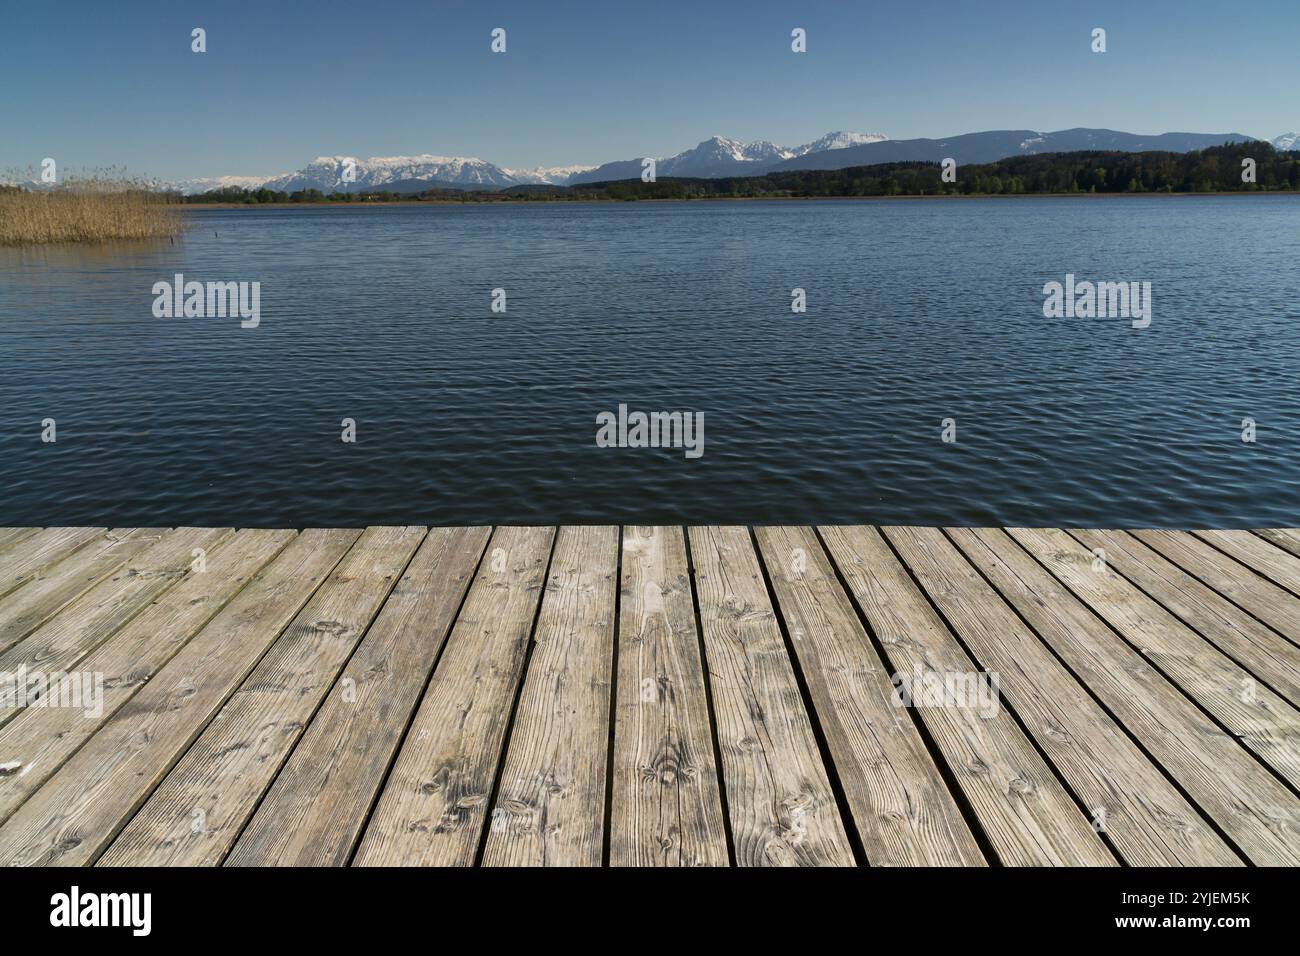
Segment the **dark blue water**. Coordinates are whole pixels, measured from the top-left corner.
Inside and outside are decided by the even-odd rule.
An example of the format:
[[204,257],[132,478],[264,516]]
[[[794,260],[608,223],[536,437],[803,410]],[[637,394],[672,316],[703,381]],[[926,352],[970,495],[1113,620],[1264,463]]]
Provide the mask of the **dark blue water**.
[[[187,238],[172,244],[0,251],[0,524],[212,524],[245,526],[601,522],[844,522],[1085,526],[1300,525],[1300,197],[1141,197],[1099,199],[474,205],[193,211]],[[1126,319],[1044,319],[1042,285],[1069,272],[1088,279],[1151,281],[1152,326],[1136,331]],[[231,318],[154,318],[151,285],[180,271],[187,279],[261,281],[261,327],[247,331]],[[596,448],[596,416],[623,403],[635,410],[705,412],[704,456],[689,461],[680,449]],[[793,287],[807,289],[808,313],[790,313]],[[507,314],[490,312],[490,289],[506,289]],[[357,420],[356,444],[340,441],[342,418]],[[41,420],[57,420],[57,443],[41,442]],[[1241,441],[1244,417],[1257,420],[1257,442]],[[942,419],[956,419],[956,443],[941,441]]]

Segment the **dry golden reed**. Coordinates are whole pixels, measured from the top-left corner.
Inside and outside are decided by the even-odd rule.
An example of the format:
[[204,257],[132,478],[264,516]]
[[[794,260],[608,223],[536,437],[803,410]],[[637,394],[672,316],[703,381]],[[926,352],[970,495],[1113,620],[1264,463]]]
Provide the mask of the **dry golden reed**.
[[179,205],[173,196],[151,190],[145,181],[101,174],[85,177],[70,177],[58,186],[47,190],[0,186],[0,246],[20,246],[67,242],[90,242],[175,236],[184,228]]

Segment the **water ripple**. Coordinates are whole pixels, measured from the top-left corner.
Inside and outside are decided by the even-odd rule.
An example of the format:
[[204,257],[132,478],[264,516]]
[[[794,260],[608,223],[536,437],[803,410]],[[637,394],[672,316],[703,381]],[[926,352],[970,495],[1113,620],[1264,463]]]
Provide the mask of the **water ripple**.
[[[464,206],[195,210],[193,231],[179,243],[0,252],[0,524],[309,525],[612,522],[999,524],[1074,526],[1238,526],[1300,524],[1300,277],[1300,200],[1289,196],[1126,199]],[[1123,319],[1043,319],[1041,286],[1071,271],[1081,278],[1150,280],[1156,302],[1152,327],[1138,332]],[[188,278],[262,282],[262,326],[242,331],[237,319],[154,319],[150,286],[180,271]],[[704,411],[705,456],[687,461],[681,450],[595,448],[595,415],[622,402],[634,409]],[[490,289],[507,289],[508,313],[489,311]],[[340,442],[341,419],[357,420],[357,444]],[[807,290],[808,313],[790,313],[793,288]],[[44,418],[58,420],[58,443],[39,441]],[[1258,441],[1241,441],[1242,419],[1256,419]],[[956,420],[957,442],[940,440],[946,418]]]

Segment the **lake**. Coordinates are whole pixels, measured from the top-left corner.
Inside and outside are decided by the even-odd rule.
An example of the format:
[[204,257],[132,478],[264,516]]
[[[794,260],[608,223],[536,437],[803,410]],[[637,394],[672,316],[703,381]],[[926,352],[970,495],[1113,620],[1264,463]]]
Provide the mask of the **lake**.
[[[942,200],[433,205],[191,210],[192,229],[176,243],[0,250],[0,517],[3,525],[116,525],[353,526],[366,524],[785,523],[1230,527],[1300,525],[1300,198],[1280,195]],[[1070,275],[1082,280],[1151,282],[1151,324],[1137,329],[1128,318],[1044,318],[1044,284]],[[244,329],[238,317],[155,317],[155,282],[260,282],[260,324]],[[597,446],[597,415],[627,411],[704,413],[702,450]],[[793,289],[804,289],[807,312],[791,312]],[[505,312],[493,312],[493,289],[504,290]],[[355,422],[355,441],[343,442],[344,418]]]

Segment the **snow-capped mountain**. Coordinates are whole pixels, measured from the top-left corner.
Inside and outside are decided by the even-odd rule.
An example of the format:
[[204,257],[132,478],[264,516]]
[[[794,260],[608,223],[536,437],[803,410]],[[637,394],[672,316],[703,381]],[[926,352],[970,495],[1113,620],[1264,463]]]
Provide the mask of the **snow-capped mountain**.
[[[1063,131],[1006,130],[971,133],[940,139],[889,140],[885,135],[835,131],[800,146],[784,147],[765,140],[745,142],[716,135],[683,152],[656,160],[656,175],[663,177],[701,177],[748,176],[789,169],[833,169],[898,161],[937,161],[950,156],[962,163],[990,162],[1017,155],[1084,150],[1165,150],[1179,152],[1252,139],[1239,133],[1210,134],[1182,133],[1139,135],[1102,129],[1077,128]],[[533,184],[566,185],[641,178],[642,158],[612,162],[597,166],[576,164],[562,167],[505,168],[475,157],[429,155],[359,158],[340,156],[320,157],[298,171],[273,177],[227,176],[190,179],[174,185],[187,195],[220,187],[269,188],[280,192],[314,188],[326,193],[388,188],[398,192],[417,192],[427,188],[494,189]],[[1300,132],[1278,135],[1271,143],[1279,150],[1300,149]]]
[[[587,181],[640,177],[641,159],[599,166],[577,164],[560,167],[504,168],[475,157],[420,155],[390,157],[321,156],[298,171],[273,177],[228,176],[190,179],[176,185],[187,194],[228,186],[259,187],[288,192],[312,188],[325,192],[354,192],[391,186],[401,192],[419,188],[420,182],[435,187],[494,189],[527,184],[567,185]],[[660,160],[656,173],[663,176],[717,176],[754,174],[782,161],[813,153],[883,140],[879,134],[832,132],[813,142],[796,147],[783,147],[767,141],[744,142],[715,136],[686,151]]]
[[215,189],[236,187],[244,189],[257,189],[269,181],[285,174],[279,174],[279,176],[231,176],[203,177],[184,180],[171,184],[171,187],[186,195],[198,194]]
[[[783,147],[764,140],[747,143],[719,136],[714,136],[683,152],[656,160],[656,176],[711,177],[757,175],[777,164],[797,157],[888,139],[882,135],[838,131],[829,133],[817,140],[797,147]],[[609,162],[571,177],[570,184],[632,178],[641,176],[642,159]]]
[[320,156],[300,170],[274,177],[252,177],[230,176],[187,180],[176,185],[185,193],[195,193],[225,186],[260,187],[289,192],[306,189],[317,189],[323,192],[354,192],[394,185],[406,191],[419,182],[435,186],[491,189],[523,184],[566,184],[572,175],[594,168],[586,165],[524,169],[507,169],[475,157],[460,157],[423,154],[411,156],[361,158],[344,156]]
[[476,157],[452,157],[427,155],[361,158],[344,156],[319,157],[300,170],[265,182],[268,189],[290,192],[303,189],[318,189],[324,192],[350,192],[381,187],[389,183],[412,180],[435,182],[449,185],[490,188],[514,185],[517,181],[503,169]]
[[797,156],[860,145],[887,140],[887,136],[880,134],[864,134],[846,131],[834,131],[810,143],[792,149],[792,155]]
[[733,172],[730,167],[738,165],[743,167],[789,158],[793,153],[768,141],[758,141],[746,143],[718,136],[714,136],[702,142],[694,148],[658,161],[658,174],[668,176],[718,175],[718,172],[705,172],[715,170],[725,173]]
[[992,162],[1014,156],[1087,150],[1105,150],[1131,152],[1156,151],[1185,152],[1235,142],[1251,141],[1251,137],[1238,133],[1205,134],[1176,132],[1148,135],[1093,128],[1074,128],[1060,131],[1008,130],[978,132],[937,139],[885,140],[848,147],[840,150],[816,152],[783,161],[774,167],[775,171],[799,169],[833,169],[893,162],[918,161],[939,162],[950,156],[962,164]]
[[1283,151],[1300,150],[1300,132],[1290,132],[1278,136],[1271,141],[1273,146],[1278,150]]
[[748,163],[774,159],[785,159],[792,155],[791,151],[764,140],[746,143],[714,135],[694,148],[662,160],[660,166],[666,169],[677,167],[684,168],[705,163],[734,162]]
[[572,176],[596,168],[590,165],[572,165],[561,167],[536,167],[528,169],[514,169],[502,168],[503,172],[514,179],[517,183],[526,184],[539,184],[566,185]]
[[[264,186],[273,190],[290,192],[306,189],[317,189],[323,192],[354,192],[393,185],[401,191],[408,191],[422,182],[435,186],[490,189],[522,184],[566,184],[572,175],[594,168],[587,165],[522,169],[506,169],[474,157],[451,157],[424,154],[415,156],[362,158],[342,156],[319,157],[300,170],[275,176],[225,176],[188,179],[171,185],[187,196],[229,186],[254,189]],[[351,175],[344,181],[350,167]]]

